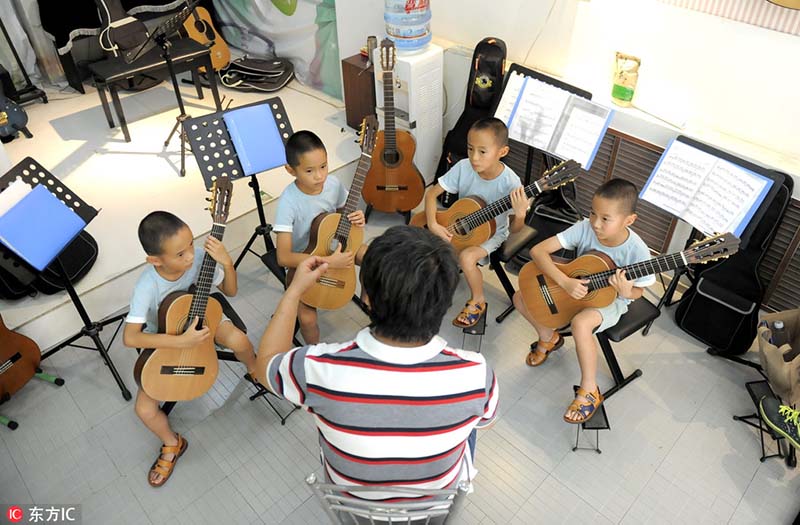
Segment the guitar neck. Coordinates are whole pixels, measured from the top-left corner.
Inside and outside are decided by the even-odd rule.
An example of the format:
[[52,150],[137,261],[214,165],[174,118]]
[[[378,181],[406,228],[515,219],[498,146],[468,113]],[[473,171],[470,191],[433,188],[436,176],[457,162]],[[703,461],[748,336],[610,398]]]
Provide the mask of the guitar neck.
[[395,111],[393,95],[393,73],[391,69],[383,72],[382,76],[383,80],[384,102],[384,150],[392,152],[396,151],[397,147],[396,139],[395,116]]
[[[468,229],[474,228],[506,212],[512,208],[510,196],[508,195],[460,219],[459,223],[468,225]],[[535,197],[541,193],[538,183],[538,181],[524,187],[525,194],[527,198]],[[455,223],[449,228],[456,228]]]
[[[189,319],[193,319],[197,316],[202,320],[205,316],[206,309],[216,267],[216,261],[206,252],[204,256],[198,276],[189,312]],[[219,223],[214,223],[210,235],[221,241],[225,230],[225,224]]]
[[362,151],[350,189],[336,230],[335,237],[339,242],[341,246],[345,246],[350,233],[351,224],[346,216],[357,210],[359,200],[364,183],[371,166],[371,154]]
[[[687,261],[682,251],[677,253],[661,256],[645,261],[621,267],[625,272],[627,280],[633,280],[671,270],[687,266]],[[591,274],[582,278],[591,281],[587,286],[590,292],[599,289],[610,286],[608,279],[616,273],[616,269]]]

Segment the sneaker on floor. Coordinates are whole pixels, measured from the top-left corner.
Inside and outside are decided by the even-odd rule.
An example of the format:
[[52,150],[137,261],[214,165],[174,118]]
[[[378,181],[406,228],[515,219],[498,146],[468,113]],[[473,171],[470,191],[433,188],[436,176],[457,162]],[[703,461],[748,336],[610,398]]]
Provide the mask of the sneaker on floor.
[[789,406],[780,404],[779,400],[773,397],[763,397],[760,402],[760,412],[763,419],[768,426],[778,434],[786,439],[795,447],[800,449],[800,410],[793,409]]

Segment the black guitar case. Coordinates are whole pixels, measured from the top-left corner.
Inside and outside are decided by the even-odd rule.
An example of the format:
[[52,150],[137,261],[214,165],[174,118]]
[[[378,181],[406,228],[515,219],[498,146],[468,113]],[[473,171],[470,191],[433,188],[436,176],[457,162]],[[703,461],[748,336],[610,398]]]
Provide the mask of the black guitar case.
[[759,277],[758,267],[773,239],[791,199],[793,188],[793,178],[782,173],[784,181],[778,193],[752,234],[747,245],[727,259],[693,267],[694,278],[690,288],[683,294],[675,311],[676,324],[686,332],[721,354],[740,355],[748,350],[756,335],[759,311],[765,288]]
[[[467,86],[465,108],[453,128],[446,136],[441,157],[435,175],[435,181],[459,161],[467,157],[467,136],[470,126],[479,119],[491,116],[491,110],[496,104],[501,96],[505,71],[506,45],[502,39],[487,37],[480,41],[475,48],[472,59],[472,65]],[[440,196],[441,203],[448,208],[458,197],[454,194],[445,193]]]
[[[34,270],[30,270],[30,278],[25,280],[30,284],[26,284],[4,269],[0,268],[0,299],[15,300],[27,296],[34,296],[39,292],[49,295],[65,290],[62,280],[53,263],[37,275]],[[97,259],[98,251],[98,245],[94,238],[85,231],[81,231],[77,237],[63,250],[59,257],[71,282],[75,284],[87,274]]]

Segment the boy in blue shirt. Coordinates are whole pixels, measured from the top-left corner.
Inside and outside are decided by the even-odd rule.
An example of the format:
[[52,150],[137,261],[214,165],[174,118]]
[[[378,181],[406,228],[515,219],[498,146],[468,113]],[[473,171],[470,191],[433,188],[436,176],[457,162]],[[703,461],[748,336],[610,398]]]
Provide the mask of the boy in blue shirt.
[[[286,143],[286,169],[296,180],[284,190],[280,197],[273,228],[277,235],[277,258],[280,265],[289,268],[295,268],[310,255],[304,252],[308,246],[312,222],[320,213],[333,212],[344,206],[348,193],[336,177],[328,177],[328,167],[327,152],[320,138],[310,131],[305,130],[294,133]],[[298,319],[305,344],[318,344],[320,339],[316,309],[300,302],[298,310]],[[322,258],[330,268],[346,268],[359,263],[367,246],[363,246],[354,252],[342,252],[340,246],[333,254]],[[358,210],[347,216],[353,226],[363,227],[365,223],[364,211]]]
[[[478,264],[485,264],[487,257],[501,245],[511,232],[516,232],[522,229],[529,204],[518,176],[500,160],[509,153],[507,127],[501,120],[492,117],[478,120],[470,128],[467,139],[468,158],[460,161],[444,175],[438,179],[438,183],[427,191],[425,198],[425,211],[429,230],[449,243],[452,237],[446,228],[436,223],[437,197],[446,191],[458,194],[460,198],[471,196],[481,197],[487,205],[510,194],[512,210],[496,217],[496,233],[492,238],[478,246],[467,247],[459,255],[459,264],[470,288],[471,296],[460,313],[453,321],[454,326],[469,327],[476,324],[486,309],[482,275]],[[509,217],[513,211],[513,219],[509,229]]]
[[[577,223],[566,230],[535,245],[530,252],[533,260],[541,271],[577,300],[588,294],[588,280],[570,278],[555,266],[549,255],[562,249],[574,250],[577,257],[592,249],[605,253],[620,267],[651,259],[650,252],[643,240],[629,228],[636,219],[637,190],[633,184],[622,179],[611,179],[600,186],[594,194],[589,218]],[[618,269],[609,280],[610,285],[616,289],[618,296],[612,304],[603,308],[586,308],[574,316],[570,324],[576,347],[581,374],[580,386],[563,419],[569,423],[583,423],[595,414],[603,399],[596,381],[598,353],[594,334],[616,325],[632,301],[641,297],[645,288],[655,282],[655,275],[628,281],[623,270]],[[525,360],[527,364],[534,367],[542,365],[550,353],[563,345],[564,339],[557,331],[538,323],[525,306],[521,293],[514,294],[514,306],[534,327],[539,337]]]
[[[158,333],[158,313],[161,302],[170,293],[188,289],[197,279],[206,251],[218,263],[212,283],[228,296],[235,296],[238,290],[237,276],[231,257],[220,240],[209,235],[202,247],[195,248],[193,235],[188,225],[171,213],[158,210],[146,216],[139,225],[138,235],[150,266],[143,271],[135,286],[123,334],[123,341],[126,346],[136,348],[192,348],[211,337],[208,326],[197,329],[197,320],[181,335]],[[150,431],[160,438],[163,444],[160,454],[148,475],[148,482],[155,487],[163,485],[170,476],[178,459],[188,447],[188,441],[171,429],[167,416],[160,408],[159,402],[139,388],[135,404],[136,414]],[[254,378],[256,360],[252,344],[244,333],[224,316],[216,330],[215,342],[233,351],[237,359],[246,366],[250,378]]]

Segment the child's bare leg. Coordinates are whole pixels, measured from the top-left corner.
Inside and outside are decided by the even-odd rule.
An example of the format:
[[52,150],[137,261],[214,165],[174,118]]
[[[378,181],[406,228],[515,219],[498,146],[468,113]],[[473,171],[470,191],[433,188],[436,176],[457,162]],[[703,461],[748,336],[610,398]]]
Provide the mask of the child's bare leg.
[[[555,330],[545,326],[538,322],[527,309],[523,300],[521,291],[517,291],[513,297],[513,303],[515,308],[534,328],[538,335],[540,341],[548,342],[552,340]],[[544,349],[537,345],[536,350],[538,352],[545,353]]]
[[215,337],[215,342],[221,346],[231,350],[234,354],[238,361],[244,364],[250,376],[254,378],[256,359],[253,346],[248,337],[231,322],[227,321],[221,323],[217,329]]
[[471,298],[474,302],[481,303],[485,303],[485,298],[483,284],[483,277],[480,268],[476,265],[479,261],[488,255],[485,249],[479,246],[465,248],[459,255],[459,264],[463,272],[471,292]]
[[318,344],[320,340],[320,332],[317,321],[317,310],[300,302],[298,309],[298,319],[300,326],[300,331],[305,344],[309,345]]
[[[137,415],[147,428],[160,439],[163,444],[169,446],[177,446],[179,443],[177,435],[170,427],[167,415],[160,409],[159,402],[148,395],[141,389],[139,389],[135,403],[135,411]],[[149,476],[152,482],[157,483],[161,480],[162,476],[156,472],[151,472]],[[164,459],[171,462],[174,458],[176,454],[170,453],[160,455]]]
[[[597,388],[597,359],[598,355],[597,346],[593,330],[603,322],[602,315],[595,309],[587,309],[582,311],[574,317],[571,323],[572,334],[575,341],[578,360],[581,371],[581,388],[588,392],[594,392]],[[584,417],[577,411],[568,411],[565,415],[569,420],[576,421]],[[589,402],[584,396],[577,396],[579,402],[584,404]]]

